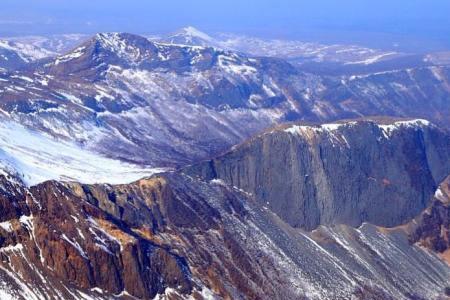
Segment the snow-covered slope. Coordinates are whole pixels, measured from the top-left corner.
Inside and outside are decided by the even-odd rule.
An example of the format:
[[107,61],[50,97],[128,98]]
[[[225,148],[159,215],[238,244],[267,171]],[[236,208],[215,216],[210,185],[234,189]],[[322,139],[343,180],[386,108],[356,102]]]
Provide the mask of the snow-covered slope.
[[55,54],[61,54],[70,50],[78,45],[83,41],[89,38],[89,35],[83,34],[73,33],[75,34],[61,34],[55,35],[37,36],[24,36],[6,37],[2,39],[4,39],[13,42],[30,45],[43,49]]
[[55,53],[49,51],[34,45],[26,44],[4,40],[0,40],[0,49],[4,49],[12,51],[16,53],[24,62],[29,62],[44,58],[54,55]]
[[5,40],[0,40],[0,68],[9,69],[16,69],[21,68],[32,62],[55,55],[55,53],[34,45]]
[[304,72],[284,60],[276,58],[254,58],[234,52],[208,47],[155,43],[144,37],[125,33],[103,33],[97,35],[74,49],[27,72],[0,72],[0,107],[7,117],[27,126],[61,138],[87,143],[87,147],[114,158],[160,166],[179,166],[212,156],[279,122],[297,120],[324,121],[373,115],[410,116],[425,118],[442,125],[450,124],[449,115],[441,113],[449,109],[447,98],[449,93],[450,73],[446,67],[431,67],[389,71],[365,75],[339,76],[321,76]]
[[[165,45],[151,42],[145,38],[136,35],[111,33],[98,35],[67,54],[59,56],[28,76],[18,75],[0,75],[0,91],[3,97],[11,100],[0,104],[8,117],[33,128],[41,130],[53,135],[71,139],[88,141],[90,147],[122,159],[139,161],[145,163],[177,164],[203,158],[223,150],[278,121],[283,115],[283,106],[291,105],[281,100],[281,91],[261,66],[259,61],[230,52],[205,47]],[[100,129],[100,133],[93,140],[90,133],[92,128]]]
[[200,46],[210,46],[228,50],[246,53],[253,56],[260,56],[277,57],[287,59],[294,59],[298,61],[327,62],[361,65],[368,65],[376,63],[380,61],[396,57],[401,54],[393,51],[386,51],[354,45],[334,44],[325,44],[296,40],[270,39],[261,38],[243,35],[224,33],[219,33],[211,36],[191,26],[179,30],[175,33],[159,39],[159,40],[166,43]]
[[19,124],[2,120],[0,124],[0,168],[3,174],[10,174],[18,177],[30,186],[49,180],[66,180],[88,183],[127,183],[153,174],[162,170],[143,167],[107,158],[73,143],[58,140],[38,132],[29,130]]
[[348,64],[372,64],[379,61],[399,55],[399,53],[368,48],[355,45],[334,44],[328,45],[312,42],[306,42],[293,40],[267,39],[229,34],[223,34],[218,44],[223,48],[247,53],[258,56],[265,56],[278,57],[288,59],[297,59],[301,61],[328,62],[332,62]]

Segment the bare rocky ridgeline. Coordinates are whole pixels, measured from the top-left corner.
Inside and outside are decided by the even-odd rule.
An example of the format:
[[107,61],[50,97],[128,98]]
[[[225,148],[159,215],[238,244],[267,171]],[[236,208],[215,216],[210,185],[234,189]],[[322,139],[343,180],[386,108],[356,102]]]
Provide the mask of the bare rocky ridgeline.
[[[124,185],[95,185],[50,181],[28,188],[11,178],[2,177],[0,204],[1,215],[0,240],[2,290],[21,299],[43,298],[66,299],[120,299],[166,297],[171,299],[216,297],[226,299],[383,299],[437,299],[444,296],[450,274],[450,266],[444,261],[448,254],[448,180],[444,174],[449,172],[448,133],[420,120],[409,121],[401,120],[380,125],[370,120],[318,126],[294,125],[275,129],[253,139],[213,162],[202,164],[180,171],[165,173]],[[261,160],[255,167],[264,168],[272,150],[298,157],[315,154],[307,151],[321,148],[319,158],[308,160],[326,169],[326,160],[332,160],[336,175],[316,168],[314,164],[298,166],[292,176],[307,170],[311,177],[330,183],[337,176],[341,177],[343,194],[338,197],[330,197],[330,203],[321,210],[319,215],[331,217],[311,231],[300,229],[304,214],[288,219],[274,204],[284,201],[284,205],[298,204],[284,200],[281,185],[288,191],[299,185],[287,175],[281,184],[276,177],[291,171],[300,160],[280,163],[274,160],[277,173],[264,173],[266,179],[255,192],[237,181],[230,181],[221,170],[239,170],[238,164],[246,164],[250,155]],[[346,195],[359,195],[366,183],[374,194],[380,195],[376,206],[364,205],[368,209],[364,215],[359,209],[363,198],[345,199]],[[372,178],[353,184],[349,182],[365,165]],[[367,151],[359,151],[360,158],[350,165],[341,159],[358,147],[362,147]],[[385,215],[392,212],[376,226],[365,219],[378,214],[377,207]],[[305,194],[305,202],[314,203],[320,192]],[[280,191],[261,201],[261,192],[274,190]],[[327,189],[332,194],[342,190],[330,184]],[[288,206],[284,211],[296,211]],[[265,152],[254,152],[261,147]]]

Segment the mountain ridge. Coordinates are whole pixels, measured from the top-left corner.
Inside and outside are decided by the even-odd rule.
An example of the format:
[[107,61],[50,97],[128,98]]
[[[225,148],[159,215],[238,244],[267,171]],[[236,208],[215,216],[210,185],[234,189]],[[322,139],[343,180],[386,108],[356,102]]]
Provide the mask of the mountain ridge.
[[[0,73],[1,108],[7,118],[52,135],[84,144],[91,131],[98,132],[93,148],[108,156],[161,167],[182,165],[217,154],[264,129],[286,121],[305,120],[316,122],[373,115],[412,116],[428,119],[442,126],[449,126],[450,118],[442,112],[448,109],[446,99],[449,72],[443,67],[396,71],[368,76],[324,77],[300,71],[290,63],[278,58],[253,58],[232,52],[207,47],[162,45],[135,35],[114,33],[98,35],[81,46],[30,71]],[[130,54],[123,54],[124,49],[130,49]]]
[[401,121],[383,125],[367,121],[350,121],[339,124],[326,124],[315,126],[288,125],[263,133],[211,160],[186,168],[186,172],[192,176],[199,176],[208,180],[219,179],[252,195],[256,201],[269,207],[281,218],[292,226],[311,230],[320,225],[343,224],[357,226],[364,222],[370,222],[382,226],[395,226],[408,221],[426,207],[437,186],[450,172],[450,136],[448,131],[443,131],[423,120]]

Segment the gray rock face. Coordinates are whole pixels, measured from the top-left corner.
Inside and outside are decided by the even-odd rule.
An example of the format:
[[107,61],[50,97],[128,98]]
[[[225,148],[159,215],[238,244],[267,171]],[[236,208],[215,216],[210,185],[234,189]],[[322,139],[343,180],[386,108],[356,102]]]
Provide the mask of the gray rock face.
[[343,124],[331,124],[319,126],[309,126],[295,125],[265,133],[238,147],[223,156],[185,170],[190,174],[200,175],[208,179],[218,178],[251,194],[259,202],[267,207],[292,226],[311,230],[322,224],[345,224],[357,226],[364,222],[368,222],[383,226],[394,226],[404,223],[421,212],[427,205],[438,185],[450,171],[450,137],[447,132],[440,130],[423,120],[393,122],[384,125],[369,121],[351,122]]

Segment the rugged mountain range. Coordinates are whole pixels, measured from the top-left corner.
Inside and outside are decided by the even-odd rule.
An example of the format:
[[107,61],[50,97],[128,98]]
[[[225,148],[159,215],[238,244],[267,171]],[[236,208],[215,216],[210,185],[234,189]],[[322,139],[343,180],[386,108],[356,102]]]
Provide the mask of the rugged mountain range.
[[[362,53],[335,62],[322,53],[338,54],[340,48],[326,48],[298,62],[300,43],[292,46],[293,55],[264,52],[283,48],[273,41],[263,41],[274,47],[260,53],[234,48],[191,27],[159,40],[126,33],[100,33],[62,54],[54,54],[68,45],[51,40],[32,46],[45,51],[39,56],[26,56],[18,40],[7,42],[8,65],[0,66],[0,299],[445,299],[450,293],[449,237],[450,113],[450,70],[442,55],[412,57],[351,48],[349,53]],[[357,117],[361,119],[342,121],[335,120]]]
[[[344,198],[331,198],[321,209],[320,224],[314,231],[303,231],[301,222],[294,223],[279,211],[278,206],[288,205],[282,195],[255,192],[240,182],[231,182],[222,174],[218,163],[205,163],[179,171],[160,174],[125,185],[95,185],[50,181],[28,188],[10,176],[2,175],[0,203],[1,209],[0,237],[2,294],[22,299],[153,299],[181,299],[190,297],[197,299],[435,299],[445,296],[449,286],[450,267],[444,260],[448,253],[449,185],[443,174],[450,169],[449,134],[421,121],[394,121],[389,122],[360,121],[311,127],[300,124],[275,129],[238,147],[219,159],[224,170],[231,170],[243,178],[253,176],[246,171],[264,172],[260,191],[272,191],[282,185],[265,161],[270,160],[274,169],[284,165],[292,177],[284,177],[285,190],[308,189],[303,183],[313,180],[317,182],[316,192],[304,193],[305,202],[314,203],[327,190]],[[376,206],[362,199],[354,199],[369,189],[381,197]],[[336,167],[336,173],[326,172],[327,165],[351,155],[354,159]],[[367,223],[372,215],[392,210],[390,218],[378,219],[379,226]],[[262,162],[249,168],[242,168],[253,155]],[[393,153],[402,158],[391,165],[387,153]],[[304,213],[286,206],[285,211],[297,212],[298,221],[304,219]],[[336,177],[345,180],[340,189],[332,184]],[[274,150],[283,155],[279,158],[269,156]],[[215,174],[209,170],[205,172],[205,165],[214,166]],[[253,149],[264,149],[260,158]],[[443,182],[438,190],[436,183],[439,179]],[[366,214],[361,213],[360,207],[365,207]]]
[[397,49],[389,49],[385,50],[368,48],[356,45],[330,44],[324,44],[294,40],[269,39],[225,33],[210,35],[190,26],[168,35],[157,37],[152,37],[152,40],[166,43],[196,46],[210,46],[246,54],[251,56],[262,57],[277,57],[288,61],[305,71],[322,75],[364,75],[372,73],[437,65],[448,65],[449,52],[431,53],[411,53],[401,52]]
[[292,40],[269,39],[226,33],[219,33],[211,36],[191,26],[187,26],[174,33],[157,37],[152,37],[152,40],[165,43],[195,46],[209,46],[249,54],[253,56],[276,57],[293,61],[302,62],[318,62],[339,63],[351,65],[369,65],[384,60],[402,56],[402,54],[394,51],[385,51],[367,48],[354,45],[343,45],[337,44],[327,45],[314,42],[308,42]]
[[284,121],[300,120],[323,121],[374,115],[409,116],[426,118],[439,125],[449,126],[449,83],[450,72],[447,66],[434,66],[395,70],[365,75],[337,76],[323,76],[302,71],[286,61],[276,58],[256,58],[216,48],[155,43],[146,38],[130,34],[98,34],[67,54],[29,66],[28,70],[0,72],[1,109],[5,118],[54,136],[76,142],[110,157],[153,166],[178,166],[215,155],[264,129]]

